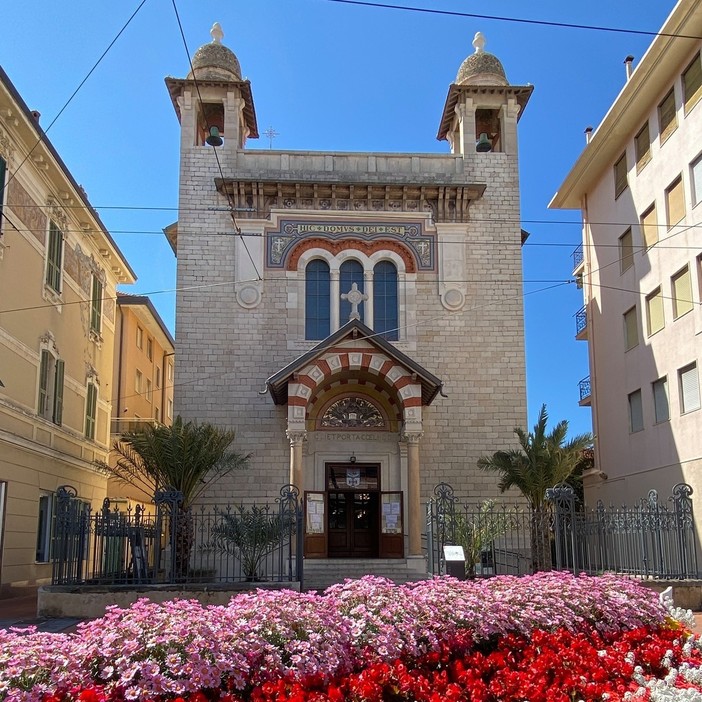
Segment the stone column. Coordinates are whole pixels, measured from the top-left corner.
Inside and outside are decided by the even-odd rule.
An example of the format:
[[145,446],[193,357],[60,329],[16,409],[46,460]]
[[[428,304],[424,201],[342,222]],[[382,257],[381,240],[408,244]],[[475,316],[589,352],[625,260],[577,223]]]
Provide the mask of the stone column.
[[340,270],[330,270],[330,298],[331,310],[330,321],[331,333],[333,333],[340,328]]
[[421,508],[420,481],[419,443],[423,432],[410,432],[404,431],[403,437],[407,445],[407,473],[408,479],[407,488],[407,518],[409,541],[409,557],[422,555],[421,539],[422,517]]
[[295,431],[287,430],[286,434],[290,442],[290,482],[298,488],[302,497],[304,493],[303,450],[303,443],[307,436],[307,431]]

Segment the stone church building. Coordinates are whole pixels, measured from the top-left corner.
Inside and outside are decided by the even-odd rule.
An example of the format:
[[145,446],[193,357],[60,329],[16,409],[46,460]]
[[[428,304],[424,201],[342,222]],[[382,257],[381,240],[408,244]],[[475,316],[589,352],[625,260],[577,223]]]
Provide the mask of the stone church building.
[[449,143],[445,153],[364,153],[258,150],[246,146],[259,135],[251,83],[243,78],[237,56],[221,43],[223,33],[216,23],[212,41],[195,52],[191,74],[165,80],[181,127],[179,217],[165,232],[177,255],[177,353],[175,411],[186,418],[236,429],[238,450],[253,453],[250,468],[217,487],[215,500],[273,499],[288,481],[299,487],[305,506],[305,556],[309,558],[404,559],[409,568],[421,566],[424,505],[438,481],[450,482],[458,494],[478,499],[498,496],[495,477],[477,471],[477,457],[514,444],[513,427],[526,425],[526,408],[517,125],[533,87],[509,85],[499,59],[485,51],[483,35],[476,35],[475,50],[460,67],[439,117],[438,139]]

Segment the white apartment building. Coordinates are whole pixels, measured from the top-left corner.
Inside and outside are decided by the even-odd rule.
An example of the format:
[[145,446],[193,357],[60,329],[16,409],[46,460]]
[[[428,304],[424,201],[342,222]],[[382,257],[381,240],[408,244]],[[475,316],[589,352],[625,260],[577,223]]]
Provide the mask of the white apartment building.
[[676,483],[688,482],[696,493],[702,492],[702,417],[699,380],[702,361],[702,205],[702,66],[700,55],[702,28],[702,4],[694,0],[680,0],[637,66],[627,61],[626,83],[597,129],[589,135],[586,146],[549,206],[556,209],[581,209],[583,224],[582,256],[576,260],[575,275],[581,278],[586,306],[578,317],[578,336],[589,343],[590,376],[581,386],[581,404],[592,404],[595,445],[595,470],[585,477],[587,503],[633,501],[655,488],[664,500]]

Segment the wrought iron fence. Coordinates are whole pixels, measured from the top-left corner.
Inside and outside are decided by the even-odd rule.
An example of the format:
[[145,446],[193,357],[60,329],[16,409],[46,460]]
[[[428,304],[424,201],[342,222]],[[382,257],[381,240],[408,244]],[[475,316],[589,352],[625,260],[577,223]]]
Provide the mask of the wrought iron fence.
[[156,492],[154,512],[148,515],[139,505],[133,510],[121,510],[106,499],[101,510],[92,512],[89,505],[79,500],[74,489],[64,485],[58,490],[52,542],[52,584],[135,585],[157,583],[219,583],[249,581],[302,581],[302,508],[297,487],[286,484],[274,502],[229,505],[205,504],[189,509],[182,509],[182,494],[172,490]]
[[442,483],[435,487],[433,495],[427,504],[426,545],[428,573],[445,574],[444,545],[463,545],[467,574],[483,577],[501,574],[525,574],[533,571],[536,559],[535,545],[545,544],[547,567],[550,553],[551,566],[556,569],[595,574],[607,571],[645,578],[679,579],[700,577],[690,485],[677,484],[664,504],[654,489],[634,507],[607,507],[599,500],[595,509],[587,509],[580,505],[572,488],[564,484],[550,489],[545,493],[552,506],[545,521],[535,520],[529,508],[486,501],[478,505],[459,499],[450,485]]
[[583,306],[580,310],[577,311],[575,315],[576,327],[576,336],[583,332],[587,327],[587,306]]
[[583,245],[581,244],[576,247],[572,253],[573,267],[574,272],[580,265],[584,259],[584,252]]
[[432,498],[427,503],[426,541],[427,567],[428,572],[437,575],[445,573],[444,547],[448,545],[458,545],[464,548],[466,574],[483,577],[501,574],[521,575],[532,572],[531,543],[532,518],[529,511],[519,506],[487,500],[480,503],[464,501],[455,495],[453,488],[448,483],[440,483],[435,487]]
[[673,487],[672,494],[664,503],[660,501],[657,491],[652,490],[634,506],[607,507],[599,500],[595,509],[577,509],[575,494],[570,486],[558,486],[546,492],[555,505],[554,533],[556,562],[558,568],[593,574],[609,571],[647,578],[678,579],[699,577],[694,521],[690,486],[681,482]]
[[591,380],[590,376],[588,376],[579,381],[579,392],[580,402],[582,402],[591,396]]

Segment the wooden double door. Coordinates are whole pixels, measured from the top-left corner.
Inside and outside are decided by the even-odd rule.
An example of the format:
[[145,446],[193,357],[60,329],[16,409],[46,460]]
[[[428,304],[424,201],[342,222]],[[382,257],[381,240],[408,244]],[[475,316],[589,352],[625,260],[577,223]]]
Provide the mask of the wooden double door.
[[307,492],[305,496],[305,556],[313,558],[403,558],[403,531],[402,496],[400,492],[382,492],[380,484],[380,466],[376,464],[357,464],[351,463],[327,463],[325,472],[326,491]]

